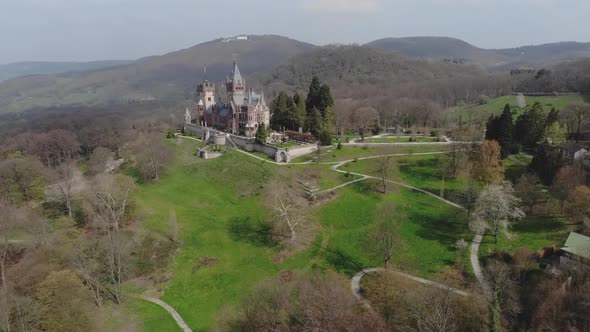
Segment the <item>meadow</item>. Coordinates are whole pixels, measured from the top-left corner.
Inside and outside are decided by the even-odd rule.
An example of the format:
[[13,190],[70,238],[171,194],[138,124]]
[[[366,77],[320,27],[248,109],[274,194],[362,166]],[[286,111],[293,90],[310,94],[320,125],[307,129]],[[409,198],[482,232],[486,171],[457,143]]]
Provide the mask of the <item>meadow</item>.
[[[170,232],[169,217],[173,210],[180,229],[179,235],[181,243],[179,252],[166,272],[170,279],[157,287],[164,290],[163,300],[176,309],[194,330],[205,330],[211,328],[219,311],[226,307],[236,307],[241,299],[262,279],[276,276],[280,271],[323,269],[333,269],[349,276],[364,268],[382,265],[381,260],[367,250],[367,235],[375,223],[377,206],[387,199],[395,202],[399,211],[400,232],[403,239],[394,258],[394,263],[404,271],[425,277],[434,276],[453,263],[456,255],[455,241],[469,236],[462,212],[445,204],[434,198],[408,189],[398,188],[385,195],[376,192],[377,181],[363,181],[340,189],[330,201],[313,206],[310,221],[317,225],[316,237],[310,246],[285,258],[281,256],[282,248],[269,237],[268,222],[269,214],[263,203],[264,186],[278,168],[282,167],[291,176],[299,176],[307,171],[319,175],[321,188],[329,187],[351,180],[344,175],[329,170],[326,165],[299,165],[281,166],[273,165],[236,151],[231,151],[217,159],[205,160],[194,157],[194,150],[203,143],[183,138],[172,143],[177,155],[175,164],[161,180],[152,184],[141,184],[138,190],[136,203],[144,221],[142,227],[166,234]],[[144,330],[168,330],[169,322],[149,317],[161,317],[165,312],[151,305],[135,303],[132,308],[145,321]]]

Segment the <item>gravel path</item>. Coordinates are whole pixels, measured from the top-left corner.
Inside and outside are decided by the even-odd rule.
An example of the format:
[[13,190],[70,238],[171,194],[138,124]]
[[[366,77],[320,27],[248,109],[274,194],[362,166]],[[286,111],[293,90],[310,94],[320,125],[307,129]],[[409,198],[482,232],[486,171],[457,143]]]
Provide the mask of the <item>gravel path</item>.
[[182,318],[178,312],[166,303],[159,299],[142,295],[130,295],[130,296],[144,300],[158,305],[167,311],[173,318],[181,329],[185,332],[192,332],[192,331]]

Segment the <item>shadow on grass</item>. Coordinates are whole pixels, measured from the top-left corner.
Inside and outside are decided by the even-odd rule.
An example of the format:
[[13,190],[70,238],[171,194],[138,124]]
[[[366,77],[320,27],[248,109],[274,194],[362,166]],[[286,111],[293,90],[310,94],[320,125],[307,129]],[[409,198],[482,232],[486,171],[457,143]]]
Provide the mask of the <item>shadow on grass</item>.
[[261,247],[272,247],[277,245],[277,243],[273,238],[273,232],[271,224],[262,220],[253,220],[249,217],[237,217],[229,220],[228,226],[228,230],[231,240],[246,242]]
[[339,272],[344,273],[348,275],[353,275],[361,271],[364,267],[362,263],[357,259],[353,257],[349,254],[339,249],[326,249],[325,254],[325,258],[327,262]]

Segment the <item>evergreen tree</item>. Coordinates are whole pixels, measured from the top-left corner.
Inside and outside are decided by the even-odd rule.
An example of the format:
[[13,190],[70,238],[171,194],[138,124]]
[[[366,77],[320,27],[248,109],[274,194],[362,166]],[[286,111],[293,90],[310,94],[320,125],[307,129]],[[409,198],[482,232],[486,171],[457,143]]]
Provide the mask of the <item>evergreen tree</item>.
[[307,114],[305,102],[302,95],[298,93],[296,93],[293,97],[294,108],[294,112],[293,117],[295,121],[295,125],[294,130],[298,130],[299,127],[304,127],[306,123],[306,118]]
[[288,121],[288,99],[290,99],[286,92],[281,91],[278,95],[273,101],[271,107],[272,116],[270,125],[273,129],[278,130],[285,126]]
[[565,164],[562,153],[556,148],[544,145],[540,145],[537,149],[536,153],[531,163],[530,167],[539,177],[541,181],[544,185],[551,185],[555,176],[560,168]]
[[514,127],[513,138],[528,148],[535,147],[542,140],[544,132],[546,119],[543,113],[542,106],[537,102],[528,110],[527,110],[519,116]]
[[256,142],[261,144],[265,144],[266,142],[266,138],[268,137],[268,133],[264,125],[265,124],[260,124],[258,127],[255,137]]
[[334,112],[333,107],[329,106],[330,107],[327,107],[324,113],[323,122],[323,129],[330,133],[330,136],[334,131],[335,116]]
[[308,115],[312,114],[313,108],[319,106],[320,95],[321,87],[319,79],[317,76],[314,76],[310,85],[309,90],[306,101],[305,102]]
[[499,118],[497,117],[493,114],[491,114],[486,123],[486,127],[485,138],[487,140],[498,140],[499,136]]
[[323,127],[323,120],[322,116],[320,112],[317,108],[314,107],[311,111],[307,118],[307,122],[306,127],[309,132],[317,138],[319,134]]
[[334,103],[333,97],[332,97],[330,89],[325,83],[324,85],[322,85],[318,94],[318,105],[314,105],[319,109],[322,114],[322,115],[325,119],[327,109],[333,107]]
[[512,148],[512,137],[513,125],[511,109],[509,104],[506,104],[503,112],[498,119],[497,123],[498,136],[497,140],[500,145],[501,149],[501,154],[502,160],[509,156]]
[[559,110],[556,110],[555,107],[552,107],[552,108],[547,116],[545,123],[546,128],[547,127],[551,126],[554,122],[558,122],[559,118]]

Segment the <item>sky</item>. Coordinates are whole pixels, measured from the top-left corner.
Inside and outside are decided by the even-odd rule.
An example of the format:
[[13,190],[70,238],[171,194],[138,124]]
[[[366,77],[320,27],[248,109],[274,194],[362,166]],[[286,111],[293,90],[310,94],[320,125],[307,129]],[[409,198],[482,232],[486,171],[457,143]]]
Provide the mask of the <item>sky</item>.
[[503,48],[559,41],[590,41],[590,0],[288,0],[11,0],[0,0],[0,63],[23,61],[86,61],[112,59],[135,59],[146,56],[162,54],[189,47],[213,39],[241,34],[276,34],[319,45],[335,43],[364,43],[383,37],[444,36],[459,38],[481,48]]

